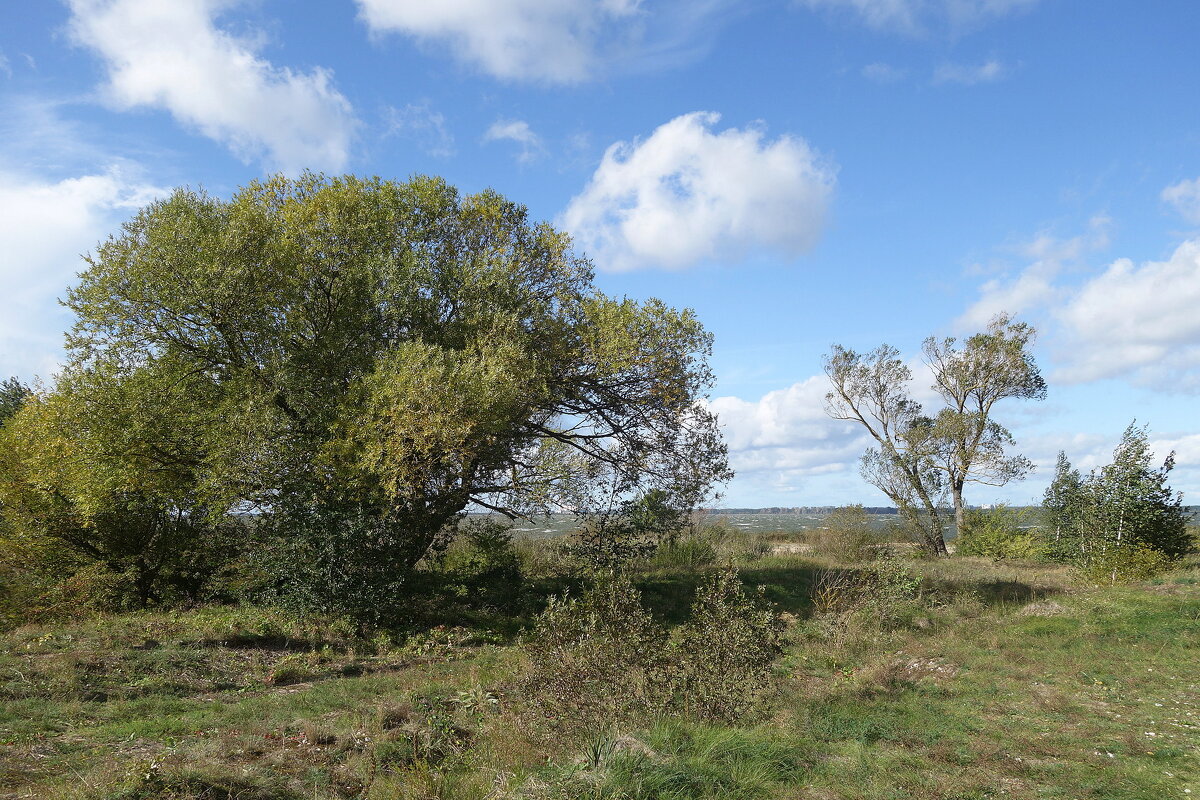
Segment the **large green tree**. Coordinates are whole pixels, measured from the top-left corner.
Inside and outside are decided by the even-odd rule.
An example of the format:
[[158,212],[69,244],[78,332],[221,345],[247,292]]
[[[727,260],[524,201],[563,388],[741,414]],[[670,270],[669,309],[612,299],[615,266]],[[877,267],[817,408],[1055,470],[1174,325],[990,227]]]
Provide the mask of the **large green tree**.
[[[320,562],[330,594],[351,590],[356,569],[393,580],[422,557],[463,510],[474,506],[512,515],[591,509],[604,500],[656,489],[693,504],[730,473],[714,419],[699,402],[711,384],[709,335],[690,311],[606,296],[593,287],[591,266],[564,234],[529,220],[524,208],[491,191],[465,197],[437,178],[402,182],[306,175],[251,184],[226,201],[185,189],[149,206],[97,248],[66,302],[78,319],[68,337],[68,363],[55,400],[113,445],[80,447],[84,472],[102,460],[111,474],[171,477],[169,507],[210,514],[256,509],[270,530],[310,533],[298,553]],[[58,430],[68,447],[77,445],[70,430]],[[40,446],[11,442],[20,453]],[[130,422],[129,403],[144,411]]]

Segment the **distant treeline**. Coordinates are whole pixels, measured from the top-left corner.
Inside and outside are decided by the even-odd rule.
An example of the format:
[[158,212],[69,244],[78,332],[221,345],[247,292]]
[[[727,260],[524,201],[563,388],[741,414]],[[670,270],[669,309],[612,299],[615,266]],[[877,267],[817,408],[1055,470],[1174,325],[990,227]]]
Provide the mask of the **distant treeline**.
[[[843,506],[805,506],[801,507],[738,508],[712,508],[703,510],[711,514],[827,514]],[[893,515],[899,513],[896,507],[862,507],[868,514],[882,515]],[[1193,519],[1200,519],[1200,505],[1184,505],[1182,510]],[[1037,506],[1013,506],[1013,508],[1034,508]],[[990,508],[990,505],[982,508]]]

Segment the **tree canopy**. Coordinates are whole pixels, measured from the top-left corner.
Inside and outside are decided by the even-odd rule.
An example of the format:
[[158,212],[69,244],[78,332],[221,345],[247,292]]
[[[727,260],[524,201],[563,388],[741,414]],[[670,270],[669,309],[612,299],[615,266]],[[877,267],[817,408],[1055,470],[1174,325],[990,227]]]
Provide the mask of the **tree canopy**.
[[493,191],[464,196],[440,179],[419,177],[406,182],[308,175],[252,183],[227,201],[184,188],[144,209],[95,250],[66,303],[75,314],[62,381],[13,420],[24,432],[3,442],[10,477],[56,448],[71,452],[72,491],[6,478],[9,496],[41,492],[69,505],[76,527],[88,531],[103,509],[137,498],[196,522],[236,510],[255,510],[265,518],[327,531],[324,520],[371,520],[362,538],[391,543],[370,557],[385,567],[410,567],[435,543],[439,531],[470,506],[516,515],[587,509],[608,499],[656,489],[693,504],[730,474],[714,417],[699,403],[713,380],[707,364],[712,339],[690,311],[606,296],[593,287],[590,262],[572,251],[569,238]]
[[1014,443],[1009,431],[992,418],[994,404],[1006,398],[1043,399],[1047,389],[1029,349],[1035,336],[1034,329],[1003,314],[993,318],[984,332],[969,337],[960,347],[955,338],[927,338],[922,349],[934,378],[933,388],[946,404],[934,414],[927,414],[909,392],[912,371],[895,348],[885,344],[866,354],[835,345],[824,364],[833,389],[826,395],[827,411],[833,418],[859,422],[879,445],[866,451],[860,464],[863,478],[885,493],[908,522],[918,541],[932,554],[945,554],[943,505],[947,497],[953,501],[956,526],[961,534],[965,523],[963,491],[966,482],[999,485],[1024,477],[1033,466],[1024,456],[1006,456],[1005,449]]

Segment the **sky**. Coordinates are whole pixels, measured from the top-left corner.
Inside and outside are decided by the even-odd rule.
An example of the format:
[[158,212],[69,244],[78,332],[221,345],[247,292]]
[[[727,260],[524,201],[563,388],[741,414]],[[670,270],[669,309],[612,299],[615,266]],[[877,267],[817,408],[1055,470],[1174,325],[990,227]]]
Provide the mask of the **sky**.
[[719,504],[744,507],[887,503],[858,476],[857,460],[869,444],[862,430],[825,415],[822,358],[834,343],[862,351],[891,343],[913,364],[913,395],[936,410],[920,348],[925,337],[970,336],[1003,310],[1038,328],[1035,356],[1050,389],[1046,401],[1003,401],[994,414],[1038,468],[1022,482],[967,490],[971,504],[1038,501],[1060,450],[1085,470],[1108,462],[1122,431],[1133,421],[1147,425],[1157,458],[1176,451],[1172,485],[1200,504],[1200,50],[1200,5],[1190,0],[1075,2],[1064,0],[574,0],[45,0],[0,5],[0,291],[0,375],[52,383],[70,316],[57,301],[84,265],[82,258],[140,207],[182,185],[223,197],[262,175],[310,170],[405,179],[416,174],[440,175],[467,193],[493,188],[573,236],[577,249],[592,259],[603,292],[693,308],[715,337],[711,405],[723,427],[736,475]]

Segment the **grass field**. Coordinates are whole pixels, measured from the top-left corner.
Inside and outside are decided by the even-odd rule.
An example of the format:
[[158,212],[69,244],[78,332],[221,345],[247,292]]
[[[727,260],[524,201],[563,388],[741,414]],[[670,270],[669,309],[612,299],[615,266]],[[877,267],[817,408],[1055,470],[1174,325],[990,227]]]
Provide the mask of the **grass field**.
[[[1200,795],[1200,571],[1194,564],[1146,584],[1101,588],[1078,585],[1065,568],[994,564],[969,558],[911,562],[907,568],[922,576],[921,601],[887,625],[843,626],[812,614],[812,595],[823,571],[850,567],[762,546],[738,551],[738,565],[747,584],[761,585],[787,621],[787,648],[776,669],[776,684],[759,714],[734,728],[666,717],[618,728],[563,733],[544,729],[526,709],[516,681],[526,663],[516,633],[531,621],[529,614],[475,614],[471,626],[425,628],[364,641],[347,626],[319,620],[304,622],[265,608],[217,608],[85,618],[51,626],[28,626],[4,634],[0,657],[0,796],[16,798],[206,798],[230,800],[369,798],[1182,798]],[[655,616],[671,625],[682,620],[700,576],[693,568],[661,566],[642,569],[637,580]]]

